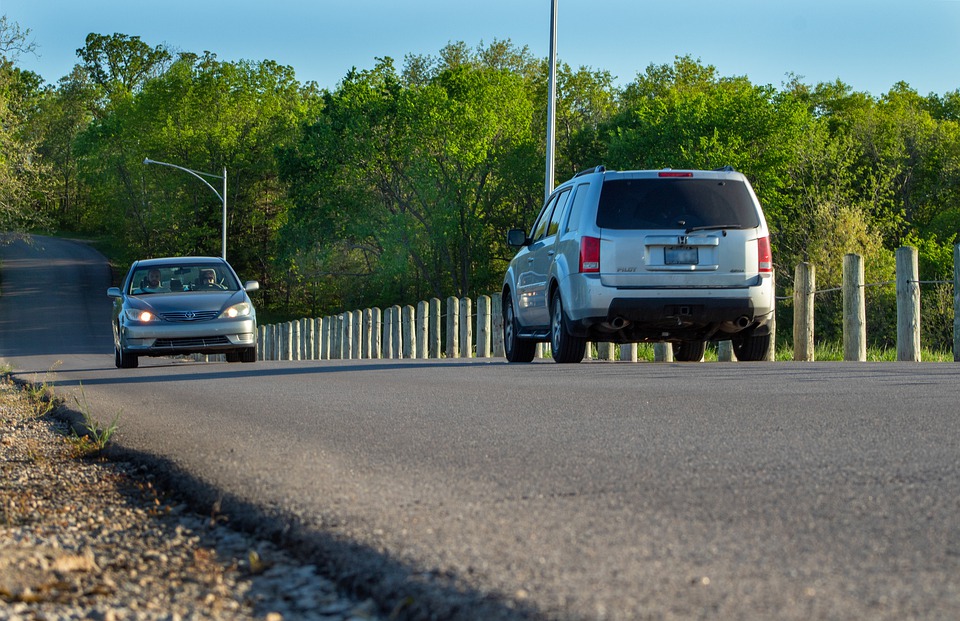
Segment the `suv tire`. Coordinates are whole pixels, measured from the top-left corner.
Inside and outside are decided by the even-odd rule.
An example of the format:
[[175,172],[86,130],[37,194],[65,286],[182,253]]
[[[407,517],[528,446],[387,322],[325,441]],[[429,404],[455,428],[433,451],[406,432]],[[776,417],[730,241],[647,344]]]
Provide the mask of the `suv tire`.
[[679,362],[698,362],[702,360],[704,356],[706,348],[706,341],[683,341],[678,343],[673,344],[674,359]]
[[746,362],[749,361],[759,361],[764,360],[771,343],[771,334],[767,334],[758,336],[747,336],[733,339],[732,344],[733,350],[737,360]]
[[510,362],[530,363],[536,354],[536,342],[519,338],[519,326],[516,317],[511,294],[507,291],[504,295],[503,322],[505,358]]
[[567,330],[560,293],[557,290],[554,294],[551,306],[551,340],[552,356],[557,363],[579,363],[584,357],[587,339],[571,335]]

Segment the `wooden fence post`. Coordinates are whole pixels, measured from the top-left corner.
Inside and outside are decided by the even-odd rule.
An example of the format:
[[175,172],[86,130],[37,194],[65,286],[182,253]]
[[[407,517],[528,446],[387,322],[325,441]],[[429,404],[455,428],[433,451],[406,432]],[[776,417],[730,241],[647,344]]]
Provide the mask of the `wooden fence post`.
[[654,344],[654,362],[674,362],[672,343],[658,342]]
[[351,359],[357,359],[361,358],[362,338],[362,310],[355,310],[351,313],[352,319],[352,334]]
[[447,298],[446,337],[446,354],[447,358],[460,358],[459,324],[459,302],[458,298],[452,296]]
[[416,316],[416,357],[423,359],[428,357],[428,309],[429,303],[426,301],[421,301],[417,303]]
[[371,358],[376,359],[380,359],[383,357],[382,352],[382,331],[383,315],[380,308],[375,307],[371,309]]
[[505,357],[503,334],[502,294],[498,293],[491,295],[491,303],[492,325],[491,329],[492,339],[492,355],[495,357]]
[[[766,354],[763,360],[772,362],[776,360],[776,311],[774,311],[771,318],[769,328],[771,336],[770,345]],[[776,307],[776,290],[775,271],[771,271],[771,287],[773,291],[774,299],[774,310]]]
[[918,253],[916,248],[910,247],[901,247],[896,250],[896,285],[897,307],[897,361],[920,361],[920,292],[918,270]]
[[476,344],[476,354],[478,358],[487,358],[491,356],[491,328],[492,324],[491,311],[491,297],[484,295],[480,295],[477,301],[477,321]]
[[441,315],[441,301],[437,298],[432,298],[429,303],[429,319],[428,336],[429,346],[428,357],[437,359],[441,358],[442,346]]
[[615,361],[615,344],[610,342],[602,342],[598,344],[598,360],[609,361]]
[[797,265],[795,273],[794,308],[794,361],[813,361],[815,357],[814,348],[814,310],[815,288],[815,266],[809,263],[804,262]]
[[372,311],[370,308],[364,308],[361,314],[360,349],[360,357],[363,359],[370,359],[372,355]]
[[863,258],[856,254],[845,254],[843,261],[843,280],[842,284],[843,302],[843,344],[845,361],[866,361],[866,326],[864,268]]
[[402,346],[401,357],[407,359],[416,358],[417,354],[416,341],[415,308],[411,305],[407,305],[401,308],[400,312],[402,320],[400,324],[400,338],[402,342]]
[[954,290],[954,329],[953,350],[954,362],[960,361],[960,244],[956,244],[954,248],[953,258],[954,258],[953,282]]
[[464,358],[473,358],[473,347],[472,310],[472,300],[468,297],[460,298],[460,315],[459,319],[460,331],[460,355]]

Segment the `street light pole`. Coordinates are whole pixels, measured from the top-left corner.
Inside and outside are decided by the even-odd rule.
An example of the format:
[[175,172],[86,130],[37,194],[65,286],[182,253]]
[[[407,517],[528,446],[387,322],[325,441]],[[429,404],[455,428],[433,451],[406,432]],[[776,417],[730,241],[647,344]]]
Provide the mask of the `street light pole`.
[[556,100],[556,70],[557,54],[556,49],[558,0],[551,0],[549,55],[548,101],[547,118],[546,170],[545,187],[545,201],[553,191],[555,174],[555,148]]
[[[226,261],[227,235],[227,170],[224,166],[222,176],[197,171],[177,165],[145,158],[142,162],[146,165],[154,164],[171,167],[188,173],[197,178],[215,193],[222,203],[222,258]],[[215,189],[203,176],[223,180],[223,187],[222,194]]]

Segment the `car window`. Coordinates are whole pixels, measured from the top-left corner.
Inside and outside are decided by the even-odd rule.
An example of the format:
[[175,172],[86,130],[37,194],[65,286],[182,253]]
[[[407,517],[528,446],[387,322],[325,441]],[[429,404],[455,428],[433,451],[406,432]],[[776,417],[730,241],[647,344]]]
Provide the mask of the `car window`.
[[558,194],[556,204],[553,210],[547,230],[547,236],[556,235],[559,230],[561,220],[566,211],[565,208],[570,194],[570,190],[565,190]]
[[[131,278],[128,293],[134,295],[149,295],[167,293],[181,293],[195,291],[239,291],[239,284],[228,270],[223,269],[222,265],[194,264],[177,266],[145,268],[136,270]],[[155,276],[159,273],[159,279]]]
[[545,205],[540,214],[531,234],[531,239],[534,241],[538,241],[542,239],[547,235],[547,231],[549,224],[552,211],[556,203],[556,195],[550,197],[549,201]]
[[578,185],[572,199],[572,203],[569,212],[570,212],[564,232],[569,232],[576,231],[579,227],[579,222],[583,207],[587,199],[589,184],[586,183]]
[[669,229],[724,225],[751,229],[760,225],[759,216],[747,187],[742,181],[709,179],[659,179],[627,179],[607,180],[602,187],[598,207],[597,224],[600,228],[621,229]]

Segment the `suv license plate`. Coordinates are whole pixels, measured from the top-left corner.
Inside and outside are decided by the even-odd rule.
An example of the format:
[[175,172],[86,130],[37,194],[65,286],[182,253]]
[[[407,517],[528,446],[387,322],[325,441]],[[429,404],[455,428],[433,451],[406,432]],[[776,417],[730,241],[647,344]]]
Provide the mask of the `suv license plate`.
[[696,265],[699,263],[698,248],[692,247],[664,247],[664,263],[667,265]]

